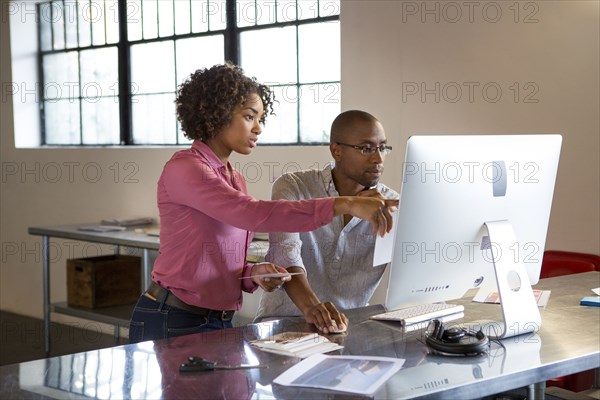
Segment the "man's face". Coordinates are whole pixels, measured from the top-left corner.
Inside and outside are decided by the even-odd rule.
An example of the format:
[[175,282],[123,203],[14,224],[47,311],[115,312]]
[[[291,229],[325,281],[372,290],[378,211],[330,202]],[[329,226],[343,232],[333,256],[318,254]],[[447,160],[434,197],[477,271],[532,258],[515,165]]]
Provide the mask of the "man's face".
[[342,134],[339,143],[332,143],[332,153],[336,162],[336,168],[341,176],[348,178],[367,188],[371,187],[377,184],[383,172],[385,155],[378,150],[370,153],[350,146],[372,147],[372,149],[386,144],[387,141],[383,127],[379,122],[360,121],[355,123]]

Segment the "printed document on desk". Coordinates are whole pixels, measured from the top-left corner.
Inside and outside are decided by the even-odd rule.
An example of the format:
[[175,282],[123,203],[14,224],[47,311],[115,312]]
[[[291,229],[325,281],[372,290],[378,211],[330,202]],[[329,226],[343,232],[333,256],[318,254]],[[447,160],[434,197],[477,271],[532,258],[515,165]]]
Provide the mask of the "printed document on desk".
[[278,354],[301,358],[305,358],[317,354],[330,352],[344,347],[316,333],[302,332],[283,332],[266,338],[251,341],[252,345],[261,349],[261,350]]
[[323,389],[367,395],[372,395],[393,375],[401,368],[405,360],[396,358],[365,356],[330,356],[318,354],[307,358],[291,367],[275,379],[273,383],[288,386],[297,386]]
[[[500,304],[499,292],[482,292],[482,290],[479,290],[473,299],[474,302]],[[551,291],[547,290],[543,290],[533,289],[532,291],[534,295],[537,304],[539,308],[545,308],[547,305],[550,297]]]

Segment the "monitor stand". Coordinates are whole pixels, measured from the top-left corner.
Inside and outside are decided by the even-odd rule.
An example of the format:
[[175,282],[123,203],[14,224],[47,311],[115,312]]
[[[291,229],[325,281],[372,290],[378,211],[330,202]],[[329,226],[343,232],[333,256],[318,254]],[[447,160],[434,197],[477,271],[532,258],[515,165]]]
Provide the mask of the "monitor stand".
[[512,224],[506,220],[488,222],[484,224],[488,232],[498,291],[502,309],[503,321],[491,321],[484,324],[480,327],[486,335],[493,339],[500,339],[519,335],[530,332],[536,332],[541,326],[541,317],[525,267],[519,256],[515,257],[512,250],[517,242]]

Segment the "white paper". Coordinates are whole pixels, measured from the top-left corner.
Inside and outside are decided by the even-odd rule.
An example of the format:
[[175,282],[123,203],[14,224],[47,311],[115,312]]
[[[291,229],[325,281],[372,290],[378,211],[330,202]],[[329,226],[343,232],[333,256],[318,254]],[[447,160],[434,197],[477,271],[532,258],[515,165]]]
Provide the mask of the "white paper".
[[[498,292],[484,292],[483,290],[479,290],[473,299],[473,302],[486,303],[500,304],[500,300]],[[545,308],[547,305],[550,297],[551,291],[549,290],[543,290],[533,289],[532,291],[534,295],[537,304],[539,308]]]
[[600,295],[600,288],[594,288],[596,289],[592,289],[592,293],[593,291],[596,295]]
[[251,344],[265,351],[294,357],[305,358],[317,354],[330,352],[344,347],[316,333],[300,332],[284,332],[265,338],[251,341]]
[[307,358],[291,367],[275,379],[274,383],[287,386],[295,386],[316,388],[368,395],[372,395],[393,375],[401,368],[405,360],[396,358],[365,356],[330,356],[318,354]]
[[392,259],[398,220],[398,212],[394,212],[392,215],[393,226],[391,231],[382,237],[377,235],[376,239],[374,251],[373,265],[374,267],[389,263]]

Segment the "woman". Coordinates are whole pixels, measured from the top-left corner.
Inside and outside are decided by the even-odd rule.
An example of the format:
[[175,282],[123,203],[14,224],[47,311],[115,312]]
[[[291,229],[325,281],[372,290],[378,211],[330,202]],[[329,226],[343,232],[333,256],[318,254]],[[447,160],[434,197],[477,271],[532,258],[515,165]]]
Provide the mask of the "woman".
[[[342,197],[297,201],[259,201],[248,195],[244,177],[229,164],[230,153],[250,154],[256,144],[267,115],[273,113],[273,98],[269,88],[244,75],[242,69],[231,63],[196,71],[180,86],[176,102],[177,117],[186,136],[193,141],[191,148],[177,152],[166,164],[158,183],[158,205],[160,217],[161,237],[160,253],[153,267],[151,287],[139,299],[130,322],[130,339],[132,343],[232,327],[233,313],[242,307],[242,291],[253,292],[260,286],[265,291],[275,290],[291,278],[284,268],[268,263],[246,263],[246,252],[255,232],[283,231],[287,232],[310,231],[330,222],[336,215],[349,214],[370,221],[374,232],[383,235],[391,229],[391,218],[388,206],[395,207],[397,202],[365,197]],[[281,277],[260,277],[271,273],[284,273]]]

